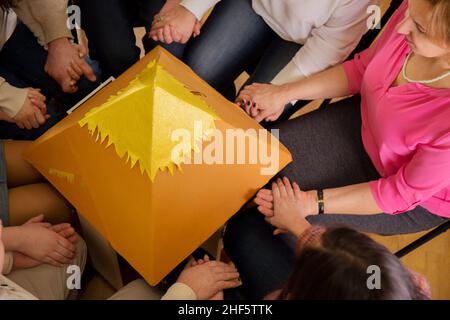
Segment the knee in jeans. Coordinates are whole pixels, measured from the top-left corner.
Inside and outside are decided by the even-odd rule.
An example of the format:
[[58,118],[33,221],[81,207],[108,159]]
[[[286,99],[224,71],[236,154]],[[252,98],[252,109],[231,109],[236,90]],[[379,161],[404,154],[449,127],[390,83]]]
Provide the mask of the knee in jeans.
[[226,252],[227,248],[232,252],[234,248],[246,243],[247,240],[251,241],[253,237],[255,237],[261,227],[265,227],[264,225],[265,221],[258,216],[260,215],[256,212],[247,210],[238,213],[230,219],[227,225],[224,236],[224,244]]
[[186,53],[183,59],[186,64],[201,78],[209,84],[217,89],[220,82],[221,74],[217,69],[214,63],[207,59],[202,58],[201,55],[196,56],[188,53]]
[[106,54],[100,56],[99,59],[101,63],[100,68],[107,73],[109,72],[112,75],[116,77],[124,72],[135,63],[139,60],[140,53],[138,48],[133,48],[125,49],[127,48],[120,49],[116,48],[113,50],[108,50],[108,52],[105,52]]

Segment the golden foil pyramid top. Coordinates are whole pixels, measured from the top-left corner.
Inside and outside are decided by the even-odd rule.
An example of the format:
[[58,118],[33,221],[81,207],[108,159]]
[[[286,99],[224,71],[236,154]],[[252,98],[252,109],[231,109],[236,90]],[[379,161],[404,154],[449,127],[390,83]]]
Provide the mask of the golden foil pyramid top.
[[[146,172],[149,177],[153,182],[158,171],[167,168],[173,173],[174,165],[178,166],[190,157],[198,141],[192,140],[178,150],[182,151],[176,154],[172,152],[179,142],[174,139],[173,134],[178,129],[193,131],[195,122],[200,122],[204,132],[201,137],[207,138],[209,132],[215,128],[214,120],[219,119],[216,114],[203,100],[170,74],[154,60],[146,66],[128,86],[109,98],[106,103],[89,111],[79,123],[82,127],[86,125],[93,136],[96,132],[102,144],[108,138],[108,146],[113,145],[119,157],[127,156],[126,161],[130,161],[132,168],[138,162],[142,173]],[[198,136],[192,132],[192,139]]]

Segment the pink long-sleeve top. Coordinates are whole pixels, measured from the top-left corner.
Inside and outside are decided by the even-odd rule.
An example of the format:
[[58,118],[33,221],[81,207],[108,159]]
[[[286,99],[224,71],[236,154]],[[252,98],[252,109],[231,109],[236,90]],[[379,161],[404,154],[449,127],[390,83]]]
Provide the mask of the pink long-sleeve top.
[[385,213],[397,214],[406,212],[420,206],[437,215],[450,218],[450,89],[438,89],[415,83],[392,86],[403,66],[410,49],[404,35],[396,33],[396,26],[404,19],[409,1],[404,1],[391,20],[381,36],[374,45],[343,65],[347,77],[350,94],[360,93],[362,100],[361,108],[362,120],[362,137],[365,148],[373,163],[381,176],[379,180],[370,182],[371,191],[378,205]]

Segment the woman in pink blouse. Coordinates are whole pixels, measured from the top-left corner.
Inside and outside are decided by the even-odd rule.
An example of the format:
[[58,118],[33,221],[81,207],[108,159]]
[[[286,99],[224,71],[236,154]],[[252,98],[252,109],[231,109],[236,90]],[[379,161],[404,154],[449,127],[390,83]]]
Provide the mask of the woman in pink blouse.
[[[237,99],[257,105],[246,110],[258,122],[264,120],[275,121],[281,114],[288,101],[339,97],[354,94],[359,94],[306,115],[278,125],[281,140],[293,154],[294,161],[280,175],[293,181],[292,188],[285,188],[288,179],[274,181],[271,189],[260,190],[254,200],[259,207],[238,214],[228,224],[225,240],[226,250],[236,264],[246,286],[258,298],[283,282],[291,270],[293,261],[293,241],[283,231],[301,226],[302,217],[310,223],[323,225],[342,224],[363,231],[389,235],[423,231],[443,223],[450,217],[450,2],[446,0],[405,0],[374,45],[348,62],[301,81],[280,86],[260,84],[245,87]],[[276,195],[292,192],[289,202],[277,200]],[[272,232],[283,235],[274,238]],[[288,225],[279,221],[290,221]]]

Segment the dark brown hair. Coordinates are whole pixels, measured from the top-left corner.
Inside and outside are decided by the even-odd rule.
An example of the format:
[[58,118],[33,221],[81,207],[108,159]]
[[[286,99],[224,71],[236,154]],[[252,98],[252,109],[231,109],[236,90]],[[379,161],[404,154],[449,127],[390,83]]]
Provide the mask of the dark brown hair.
[[[366,235],[348,228],[340,227],[326,230],[322,236],[321,245],[313,246],[307,246],[301,250],[297,258],[294,271],[285,287],[280,294],[279,299],[300,300],[416,300],[427,299],[418,288],[411,273],[405,269],[397,257]],[[377,265],[380,269],[381,288],[370,290],[367,285],[367,280],[371,275],[368,271],[368,266]]]
[[12,0],[0,0],[0,8],[5,9],[6,9],[12,6]]

